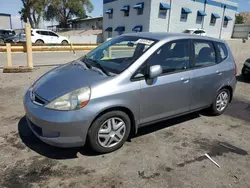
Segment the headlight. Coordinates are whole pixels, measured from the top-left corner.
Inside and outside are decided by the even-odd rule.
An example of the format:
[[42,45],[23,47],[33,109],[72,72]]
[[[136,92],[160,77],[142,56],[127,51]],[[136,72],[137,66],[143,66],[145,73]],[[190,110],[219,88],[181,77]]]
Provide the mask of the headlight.
[[58,98],[51,102],[47,105],[44,107],[51,109],[64,111],[71,110],[76,110],[82,108],[87,105],[88,101],[89,101],[91,92],[89,87],[83,87],[85,88],[81,88],[66,94]]

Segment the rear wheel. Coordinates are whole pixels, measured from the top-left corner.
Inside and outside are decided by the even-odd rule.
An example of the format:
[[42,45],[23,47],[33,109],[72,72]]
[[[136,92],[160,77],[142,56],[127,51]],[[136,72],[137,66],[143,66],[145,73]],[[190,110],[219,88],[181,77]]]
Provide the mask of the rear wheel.
[[64,40],[63,40],[61,44],[68,44],[68,41]]
[[112,111],[102,115],[102,116],[96,119],[90,128],[88,134],[88,140],[90,145],[93,150],[99,153],[106,153],[114,151],[121,147],[128,138],[130,131],[131,127],[131,123],[129,118],[127,114],[121,111]]
[[221,115],[225,111],[228,106],[230,99],[230,93],[228,89],[223,89],[219,91],[216,98],[210,108],[210,110],[211,114],[216,116],[217,115]]
[[38,40],[34,43],[39,44],[44,44],[44,41],[43,41],[39,39],[40,40]]

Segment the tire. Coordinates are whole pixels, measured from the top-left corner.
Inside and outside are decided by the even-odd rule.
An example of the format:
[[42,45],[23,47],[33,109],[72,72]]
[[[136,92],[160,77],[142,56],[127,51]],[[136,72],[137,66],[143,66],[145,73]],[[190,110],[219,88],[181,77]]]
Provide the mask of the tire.
[[4,44],[4,40],[2,39],[0,39],[0,44]]
[[[228,89],[223,89],[219,91],[213,103],[210,107],[209,110],[211,115],[217,116],[223,114],[224,112],[227,108],[230,101],[230,93]],[[219,102],[220,98],[222,102],[220,104]],[[222,95],[224,95],[224,100],[222,96]],[[217,104],[218,102],[218,106]]]
[[[90,128],[88,132],[88,141],[90,146],[95,152],[102,153],[108,153],[114,151],[123,146],[123,145],[128,138],[130,133],[131,127],[131,122],[129,116],[125,113],[121,111],[111,111],[102,115],[96,119]],[[117,128],[113,126],[117,126],[119,128]],[[121,124],[123,123],[124,125]]]
[[34,43],[39,44],[44,44],[44,41],[39,39]]
[[60,43],[63,44],[68,44],[68,41],[64,40]]

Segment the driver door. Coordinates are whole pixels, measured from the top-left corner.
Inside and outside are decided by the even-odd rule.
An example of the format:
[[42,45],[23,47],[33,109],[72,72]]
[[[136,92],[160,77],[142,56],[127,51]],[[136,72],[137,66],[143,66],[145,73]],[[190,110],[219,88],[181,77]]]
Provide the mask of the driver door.
[[62,41],[59,41],[59,39],[58,35],[54,33],[49,31],[48,33],[50,38],[50,43],[59,43]]
[[[152,80],[144,79],[140,79],[141,92],[139,100],[140,100],[140,123],[143,124],[164,118],[172,116],[183,113],[189,111],[190,107],[193,81],[193,73],[190,67],[190,53],[191,53],[189,40],[178,40],[166,44],[161,47],[147,60],[146,64],[147,70],[150,66],[157,65],[161,65],[163,70],[162,75]],[[140,70],[138,74],[141,75]]]

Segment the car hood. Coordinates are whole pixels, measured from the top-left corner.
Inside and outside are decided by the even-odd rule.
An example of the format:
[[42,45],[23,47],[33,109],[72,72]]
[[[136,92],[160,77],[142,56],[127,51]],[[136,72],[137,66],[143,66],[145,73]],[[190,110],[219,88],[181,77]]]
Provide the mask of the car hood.
[[33,87],[33,91],[42,98],[48,101],[51,101],[69,92],[86,86],[90,86],[95,83],[109,78],[109,77],[97,71],[92,71],[94,70],[89,69],[82,63],[76,62],[72,62],[53,69],[44,75],[35,82],[32,87]]

